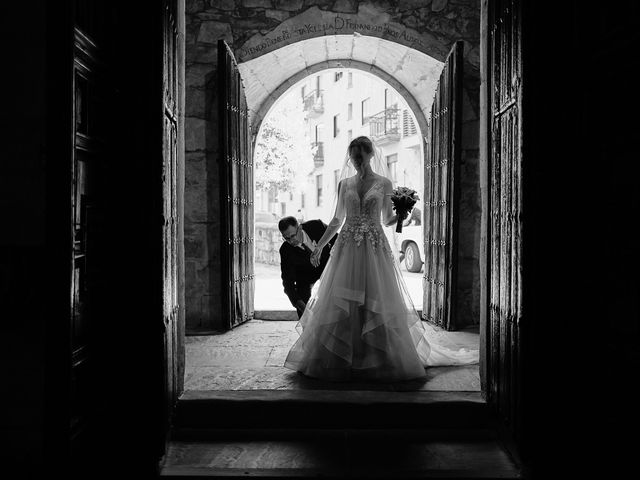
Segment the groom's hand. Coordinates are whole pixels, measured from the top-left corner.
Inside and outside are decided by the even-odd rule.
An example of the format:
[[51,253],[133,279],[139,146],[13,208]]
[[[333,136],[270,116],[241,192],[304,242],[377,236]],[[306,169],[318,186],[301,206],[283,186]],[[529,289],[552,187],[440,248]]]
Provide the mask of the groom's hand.
[[312,253],[310,259],[311,262],[314,267],[318,267],[320,264],[320,259],[322,250],[323,249],[318,246],[317,245],[315,249]]

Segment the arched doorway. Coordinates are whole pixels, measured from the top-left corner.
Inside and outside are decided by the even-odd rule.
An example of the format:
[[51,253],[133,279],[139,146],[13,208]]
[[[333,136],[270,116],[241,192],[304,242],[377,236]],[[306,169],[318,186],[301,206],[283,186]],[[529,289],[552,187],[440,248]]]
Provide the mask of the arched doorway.
[[[423,192],[423,127],[426,123],[415,100],[402,85],[395,81],[402,94],[381,78],[394,79],[375,66],[358,63],[358,68],[340,68],[344,62],[335,61],[335,68],[307,69],[313,73],[292,84],[292,79],[282,83],[289,88],[276,89],[280,97],[268,96],[258,110],[253,130],[257,132],[254,143],[255,186],[254,205],[255,234],[255,319],[296,319],[295,311],[284,293],[281,277],[279,249],[283,241],[275,223],[281,218],[294,215],[300,222],[313,219],[329,222],[333,213],[331,209],[337,186],[337,179],[344,160],[347,145],[355,137],[366,135],[374,140],[387,164],[394,186],[405,186]],[[395,227],[385,227],[385,232],[398,260],[402,263],[406,281],[414,304],[418,310],[422,311],[422,264],[424,260],[422,224],[422,208],[419,204],[413,212],[413,219],[408,219],[402,234],[395,233]],[[406,251],[414,255],[411,263],[400,257]],[[419,122],[414,111],[422,118]]]
[[[337,5],[325,1],[310,7],[304,2],[285,2],[266,10],[262,2],[250,2],[239,12],[227,2],[213,5],[190,5],[188,15],[186,83],[187,95],[186,101],[187,201],[185,207],[186,304],[187,332],[204,333],[218,329],[223,321],[220,272],[222,256],[213,254],[213,247],[221,243],[218,192],[220,184],[217,169],[219,159],[216,85],[217,41],[222,37],[230,44],[247,87],[248,115],[251,125],[264,99],[277,96],[276,89],[298,73],[335,60],[374,65],[402,83],[416,100],[425,114],[430,112],[431,98],[420,99],[427,89],[428,71],[417,67],[417,60],[427,59],[434,70],[444,60],[455,40],[464,41],[464,103],[469,106],[463,128],[469,132],[478,130],[479,54],[479,12],[476,5],[445,2],[424,6],[411,2],[397,7],[383,3],[374,5],[363,1]],[[469,166],[462,171],[469,176],[468,184],[477,186],[478,148],[476,137],[476,145],[470,145],[463,155]],[[471,298],[479,278],[477,270],[466,276],[467,298]],[[475,223],[479,222],[479,202],[475,194],[468,198]],[[249,73],[242,70],[252,62],[257,64],[263,62],[252,83]],[[468,263],[475,263],[473,241],[469,241],[464,253]],[[478,299],[464,303],[469,309]]]
[[[252,106],[252,93],[264,88],[264,82],[242,79],[241,70],[227,45],[221,40],[217,51],[221,54],[220,65],[225,65],[218,78],[219,118],[223,120],[220,130],[222,148],[219,155],[224,164],[221,177],[220,204],[224,212],[221,233],[228,241],[223,241],[222,259],[227,262],[221,272],[221,284],[230,286],[222,290],[227,330],[254,318],[252,291],[255,279],[252,267],[254,237],[250,238],[250,226],[254,203],[251,186],[254,175],[254,167],[246,152],[252,153],[255,143],[250,138],[250,130],[247,120],[251,118]],[[457,215],[453,173],[460,160],[463,142],[460,126],[462,122],[462,78],[452,66],[460,64],[461,50],[457,44],[443,68],[435,89],[430,96],[435,102],[435,110],[430,112],[429,162],[424,164],[424,170],[429,179],[424,195],[431,210],[424,217],[429,220],[429,240],[423,244],[431,253],[427,254],[430,277],[429,293],[430,311],[423,313],[426,320],[441,322],[445,328],[456,327],[449,322],[448,312],[453,311],[459,298],[456,283],[455,271],[458,267],[456,253],[458,246],[455,236],[458,224],[453,216]],[[272,359],[271,355],[278,353],[275,344],[270,352],[263,351],[264,358],[252,357],[252,361],[282,368],[283,357]],[[194,352],[200,348],[217,350],[218,344],[211,340],[193,347]],[[230,358],[238,355],[238,349],[233,349],[230,336],[221,347],[228,349]],[[202,388],[201,378],[214,378],[207,374],[196,373],[191,379]],[[471,391],[480,387],[477,366],[472,383]],[[241,335],[243,328],[233,329],[233,338]],[[284,339],[281,350],[292,341]],[[255,340],[236,339],[244,344]],[[224,378],[233,376],[235,372],[227,372]],[[336,125],[334,116],[333,129],[336,136]],[[476,329],[475,346],[479,342]],[[266,349],[269,345],[260,345],[260,349]],[[274,96],[272,91],[265,96]]]

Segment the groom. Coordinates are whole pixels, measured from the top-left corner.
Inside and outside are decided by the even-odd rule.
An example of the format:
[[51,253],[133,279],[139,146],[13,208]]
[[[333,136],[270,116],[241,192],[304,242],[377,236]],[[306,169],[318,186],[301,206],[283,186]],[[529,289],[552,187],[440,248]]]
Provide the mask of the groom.
[[330,250],[337,237],[337,233],[322,250],[320,266],[315,267],[311,264],[310,256],[328,226],[320,220],[310,220],[299,224],[295,217],[289,216],[281,219],[278,224],[279,229],[285,241],[279,250],[281,258],[281,275],[285,292],[296,309],[299,319],[302,315],[311,294],[312,284],[319,279],[325,267],[330,255]]

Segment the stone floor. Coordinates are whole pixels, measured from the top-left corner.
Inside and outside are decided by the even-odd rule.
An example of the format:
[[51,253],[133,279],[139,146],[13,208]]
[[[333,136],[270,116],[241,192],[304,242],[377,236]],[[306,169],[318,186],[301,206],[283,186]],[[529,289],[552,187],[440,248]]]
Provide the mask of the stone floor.
[[[336,383],[307,378],[283,366],[287,353],[299,335],[295,328],[297,321],[271,321],[253,320],[224,334],[186,337],[186,357],[185,390],[298,390],[302,389],[333,390],[438,391],[480,391],[479,365],[460,367],[432,367],[427,369],[428,378],[424,381],[401,382],[393,384]],[[477,327],[457,332],[438,332],[450,342],[461,347],[478,348],[479,336]]]

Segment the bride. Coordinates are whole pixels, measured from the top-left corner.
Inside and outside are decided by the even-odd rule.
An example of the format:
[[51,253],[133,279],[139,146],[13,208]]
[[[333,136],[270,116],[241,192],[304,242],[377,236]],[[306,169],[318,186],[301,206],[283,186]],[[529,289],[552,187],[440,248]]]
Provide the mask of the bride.
[[334,216],[311,256],[311,262],[317,267],[323,247],[340,230],[323,274],[315,285],[306,308],[296,327],[300,336],[289,352],[284,366],[312,377],[340,381],[361,379],[385,381],[399,381],[426,377],[425,366],[470,364],[478,362],[478,351],[452,348],[443,345],[436,330],[421,319],[414,307],[392,250],[384,233],[382,223],[386,226],[395,225],[397,217],[393,212],[390,196],[393,188],[380,155],[368,137],[358,137],[349,144],[348,152],[339,183]]

